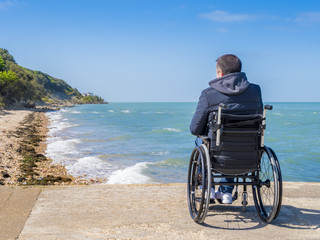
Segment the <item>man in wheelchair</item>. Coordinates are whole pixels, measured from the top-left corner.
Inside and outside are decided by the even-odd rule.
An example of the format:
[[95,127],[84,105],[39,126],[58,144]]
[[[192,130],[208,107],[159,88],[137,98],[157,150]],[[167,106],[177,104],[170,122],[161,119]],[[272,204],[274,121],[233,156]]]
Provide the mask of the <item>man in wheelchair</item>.
[[[218,58],[216,66],[217,78],[209,82],[210,87],[202,91],[197,107],[190,126],[191,133],[198,136],[196,140],[196,145],[191,154],[188,171],[188,183],[187,187],[189,212],[193,220],[198,223],[203,223],[207,215],[210,204],[215,203],[215,199],[222,203],[231,203],[238,198],[238,186],[243,185],[242,198],[242,208],[244,212],[248,201],[247,185],[252,187],[253,200],[259,216],[264,221],[269,223],[277,217],[280,211],[282,199],[282,180],[279,162],[274,151],[270,148],[264,145],[264,139],[266,124],[266,110],[271,110],[272,106],[266,105],[263,109],[260,87],[248,82],[245,73],[241,72],[241,62],[237,56],[229,54]],[[216,193],[213,188],[216,184],[220,186]],[[232,193],[234,186],[237,187],[232,197]]]
[[[261,91],[259,86],[248,82],[245,72],[241,72],[242,64],[240,60],[237,56],[231,54],[227,54],[218,58],[216,62],[216,74],[217,78],[209,82],[209,87],[202,91],[193,117],[190,126],[190,130],[193,135],[206,135],[213,141],[212,123],[215,116],[221,103],[225,104],[228,107],[223,111],[226,113],[242,115],[257,114],[262,114],[263,110],[263,105],[261,95]],[[223,203],[228,204],[232,203],[232,193],[234,186],[232,185],[220,185],[219,189],[215,192],[214,189],[211,190],[210,199],[219,199]],[[234,182],[234,178],[222,178],[220,182],[230,183]],[[199,146],[203,143],[202,139],[198,137],[196,140],[196,145]]]

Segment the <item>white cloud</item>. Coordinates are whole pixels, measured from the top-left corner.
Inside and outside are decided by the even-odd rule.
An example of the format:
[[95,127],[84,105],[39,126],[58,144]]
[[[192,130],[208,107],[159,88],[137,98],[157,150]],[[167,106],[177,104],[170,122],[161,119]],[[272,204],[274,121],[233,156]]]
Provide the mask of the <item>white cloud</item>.
[[300,23],[320,23],[320,12],[303,12],[302,14],[301,12],[295,20]]
[[8,0],[6,1],[0,1],[0,10],[4,10],[11,6],[15,5],[15,1]]
[[216,10],[209,13],[205,13],[198,15],[203,18],[204,18],[217,22],[238,22],[252,20],[256,19],[257,17],[256,15],[244,14],[232,14],[225,11],[217,10]]

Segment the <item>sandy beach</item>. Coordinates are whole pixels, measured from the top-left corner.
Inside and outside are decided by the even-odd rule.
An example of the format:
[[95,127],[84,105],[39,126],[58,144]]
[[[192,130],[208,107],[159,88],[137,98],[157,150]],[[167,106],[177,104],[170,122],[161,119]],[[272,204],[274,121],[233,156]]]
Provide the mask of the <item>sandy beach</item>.
[[0,115],[0,185],[28,185],[39,184],[43,185],[50,184],[65,184],[74,183],[75,179],[67,174],[67,172],[64,166],[57,164],[53,164],[51,160],[44,156],[46,148],[46,140],[48,129],[48,119],[44,112],[23,110],[11,110],[9,111],[4,111],[4,115]]
[[17,130],[21,123],[31,112],[27,111],[5,111],[5,115],[0,115],[0,143],[1,141],[0,148],[0,173],[1,171],[0,179],[0,183],[10,185],[16,185],[18,177],[21,175],[20,166],[20,161],[22,160],[22,156],[16,152],[19,147],[20,143],[19,139],[12,134]]

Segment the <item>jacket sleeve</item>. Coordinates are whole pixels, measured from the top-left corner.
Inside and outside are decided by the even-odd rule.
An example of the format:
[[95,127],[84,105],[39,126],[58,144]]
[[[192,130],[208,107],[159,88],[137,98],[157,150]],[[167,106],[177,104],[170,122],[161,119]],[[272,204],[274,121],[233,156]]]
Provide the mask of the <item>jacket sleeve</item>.
[[209,106],[206,95],[205,94],[203,90],[199,99],[196,110],[193,116],[190,126],[190,132],[194,135],[202,135],[206,134],[206,130],[208,115],[208,108]]

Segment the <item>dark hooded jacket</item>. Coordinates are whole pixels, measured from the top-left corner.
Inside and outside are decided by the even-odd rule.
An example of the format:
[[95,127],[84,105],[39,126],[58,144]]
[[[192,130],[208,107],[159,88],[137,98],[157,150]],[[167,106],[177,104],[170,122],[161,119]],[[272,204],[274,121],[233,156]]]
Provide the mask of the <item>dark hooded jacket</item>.
[[202,91],[197,107],[190,125],[190,130],[193,135],[208,135],[207,124],[212,120],[213,112],[217,111],[220,103],[225,103],[228,107],[222,111],[234,114],[253,114],[262,113],[263,107],[260,87],[257,85],[249,83],[244,72],[237,72],[228,74],[209,82],[210,87]]

